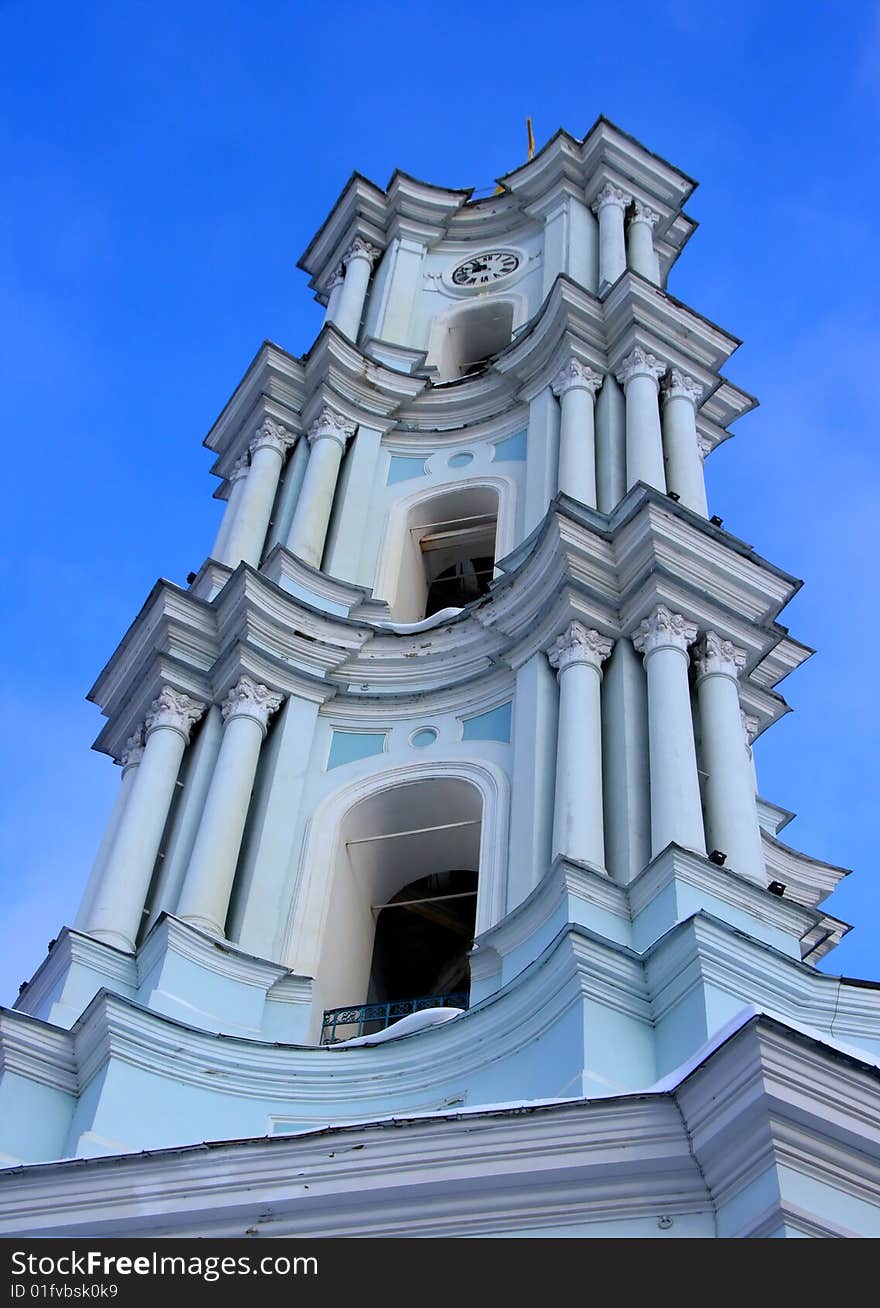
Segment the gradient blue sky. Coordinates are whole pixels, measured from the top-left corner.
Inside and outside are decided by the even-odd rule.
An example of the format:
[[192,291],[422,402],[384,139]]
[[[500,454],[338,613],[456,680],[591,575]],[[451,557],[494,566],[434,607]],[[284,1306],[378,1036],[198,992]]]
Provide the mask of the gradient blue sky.
[[384,184],[395,166],[440,185],[485,187],[524,158],[524,115],[532,114],[539,145],[559,127],[582,136],[600,112],[702,182],[688,209],[701,224],[670,280],[671,292],[746,341],[726,371],[763,402],[708,465],[712,509],[765,556],[807,581],[782,618],[818,654],[782,686],[795,710],[756,747],[762,793],[799,814],[782,838],[816,856],[856,869],[828,907],[857,926],[826,969],[880,979],[880,905],[872,830],[877,808],[877,569],[878,177],[880,8],[868,3],[558,3],[233,3],[0,3],[0,358],[6,485],[1,518],[3,569],[0,1001],[9,1002],[75,908],[118,783],[118,768],[89,749],[101,719],[83,697],[160,574],[179,582],[205,558],[219,514],[201,440],[264,337],[301,354],[317,334],[321,315],[294,264],[354,168]]

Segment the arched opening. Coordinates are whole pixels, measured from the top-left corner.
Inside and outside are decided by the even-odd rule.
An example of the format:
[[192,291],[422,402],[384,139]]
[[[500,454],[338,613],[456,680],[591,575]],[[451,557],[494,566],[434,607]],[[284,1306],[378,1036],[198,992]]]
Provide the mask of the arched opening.
[[[416,1007],[432,1007],[451,995],[459,997],[456,1006],[466,1006],[469,989],[468,954],[474,936],[482,825],[482,796],[476,786],[455,777],[437,777],[390,787],[362,800],[347,812],[341,824],[331,879],[330,899],[315,980],[316,996],[324,1012],[338,1015],[325,1024],[324,1039],[340,1039],[382,1026]],[[365,1028],[364,1006],[393,1004],[395,1011],[377,1014]]]
[[441,493],[429,500],[418,502],[408,512],[402,544],[395,601],[392,605],[392,616],[396,622],[417,622],[447,607],[461,608],[488,592],[494,572],[499,498],[497,489],[487,486],[470,486]]
[[440,380],[447,381],[455,380],[479,371],[512,340],[514,320],[514,304],[512,300],[488,299],[474,304],[465,305],[437,320],[432,333],[428,361],[435,366]]

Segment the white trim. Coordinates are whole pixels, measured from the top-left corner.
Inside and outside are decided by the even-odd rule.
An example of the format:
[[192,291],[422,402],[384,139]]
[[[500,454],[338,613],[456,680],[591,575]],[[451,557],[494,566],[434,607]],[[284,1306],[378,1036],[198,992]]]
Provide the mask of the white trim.
[[513,478],[505,476],[491,476],[483,474],[424,486],[397,500],[389,507],[384,541],[380,552],[373,590],[374,598],[386,601],[393,610],[398,585],[402,553],[400,543],[408,527],[408,521],[411,511],[425,503],[446,494],[478,489],[489,489],[495,491],[498,501],[495,535],[495,560],[501,559],[513,550],[516,540],[517,483]]
[[305,832],[296,891],[287,923],[281,955],[282,960],[300,958],[303,976],[315,974],[327,924],[332,886],[327,870],[335,865],[341,839],[340,832],[345,814],[363,800],[388,789],[425,780],[453,779],[471,783],[480,793],[483,805],[475,934],[481,934],[503,918],[505,910],[509,806],[509,781],[502,769],[490,763],[467,760],[445,760],[399,765],[360,779],[326,797],[314,810]]

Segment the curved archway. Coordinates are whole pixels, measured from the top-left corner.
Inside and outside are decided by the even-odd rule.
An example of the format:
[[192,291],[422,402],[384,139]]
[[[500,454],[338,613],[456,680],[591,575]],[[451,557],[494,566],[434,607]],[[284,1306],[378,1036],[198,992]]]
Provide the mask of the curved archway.
[[[443,607],[462,607],[486,592],[494,574],[494,562],[512,547],[515,516],[515,486],[505,478],[476,478],[436,487],[399,500],[390,511],[386,541],[378,569],[375,594],[387,599],[395,622],[416,622]],[[431,589],[444,572],[454,580],[444,591]]]
[[433,320],[429,336],[427,364],[436,369],[440,381],[454,381],[481,370],[490,360],[510,343],[514,330],[520,323],[523,307],[522,297],[514,295],[492,295],[467,303],[460,303],[440,314]]
[[500,768],[462,761],[393,769],[358,782],[328,798],[314,813],[303,849],[300,884],[292,914],[283,961],[298,974],[315,977],[312,1030],[316,1037],[323,1009],[367,1003],[375,947],[377,911],[413,882],[425,877],[439,877],[440,895],[445,895],[443,877],[463,872],[477,877],[473,934],[478,934],[500,919],[504,912],[507,829],[507,780]]

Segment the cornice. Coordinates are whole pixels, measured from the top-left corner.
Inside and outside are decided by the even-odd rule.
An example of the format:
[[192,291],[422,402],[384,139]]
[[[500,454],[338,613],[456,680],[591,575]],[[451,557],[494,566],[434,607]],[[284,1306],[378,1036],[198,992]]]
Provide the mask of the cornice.
[[15,1003],[15,1011],[33,1015],[50,1003],[53,997],[61,995],[64,980],[71,968],[76,965],[95,971],[122,988],[123,992],[133,993],[137,983],[137,969],[134,956],[83,933],[64,926],[34,975],[20,993]]
[[779,881],[786,886],[786,895],[796,902],[812,907],[818,906],[831,894],[843,878],[850,875],[851,870],[816,859],[783,843],[774,836],[765,831],[761,835],[768,877]]
[[0,1007],[0,1076],[9,1072],[70,1095],[76,1095],[80,1089],[73,1040],[69,1032],[36,1019],[26,1014]]
[[230,676],[251,675],[281,692],[321,696],[320,682],[328,683],[329,693],[409,698],[493,676],[500,667],[517,668],[574,620],[612,640],[631,635],[659,603],[748,650],[747,675],[742,684],[743,705],[764,727],[788,710],[783,699],[751,676],[786,635],[773,618],[799,585],[734,538],[654,490],[640,486],[633,489],[609,517],[560,495],[532,536],[498,564],[502,573],[485,597],[434,627],[414,632],[394,632],[380,621],[388,609],[367,598],[368,591],[322,576],[277,546],[264,573],[241,563],[210,603],[167,582],[159,582],[89,695],[112,720],[96,744],[118,758],[125,740],[138,727],[163,677],[178,691],[205,702],[228,690]]

